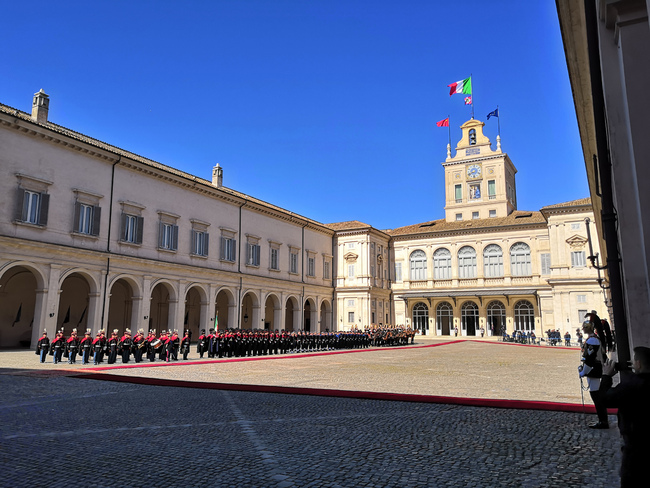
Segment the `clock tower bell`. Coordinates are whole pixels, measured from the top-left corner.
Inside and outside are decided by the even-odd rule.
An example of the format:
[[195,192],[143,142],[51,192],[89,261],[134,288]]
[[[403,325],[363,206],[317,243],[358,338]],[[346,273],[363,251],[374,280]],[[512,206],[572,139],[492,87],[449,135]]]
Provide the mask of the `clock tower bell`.
[[447,158],[443,164],[445,171],[446,199],[445,211],[447,222],[464,220],[505,217],[516,209],[516,196],[515,175],[517,171],[507,154],[502,152],[500,140],[498,135],[496,150],[492,149],[490,140],[483,134],[484,123],[471,118],[461,126],[462,136],[456,147],[456,155],[451,157],[451,146],[447,146]]

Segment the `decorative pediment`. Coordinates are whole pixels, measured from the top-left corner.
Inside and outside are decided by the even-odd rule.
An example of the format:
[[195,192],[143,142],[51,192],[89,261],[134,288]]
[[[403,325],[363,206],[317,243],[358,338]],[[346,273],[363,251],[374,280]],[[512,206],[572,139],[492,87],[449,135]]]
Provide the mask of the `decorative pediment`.
[[578,235],[574,235],[566,240],[566,243],[572,248],[574,248],[579,249],[584,248],[588,241],[586,238]]
[[355,262],[358,258],[358,254],[357,254],[353,252],[349,252],[344,255],[344,259],[348,262]]

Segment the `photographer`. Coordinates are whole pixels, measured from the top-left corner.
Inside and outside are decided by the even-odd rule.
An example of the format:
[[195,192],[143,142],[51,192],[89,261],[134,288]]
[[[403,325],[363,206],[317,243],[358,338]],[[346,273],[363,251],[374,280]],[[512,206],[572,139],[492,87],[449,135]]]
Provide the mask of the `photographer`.
[[612,377],[615,373],[615,365],[613,361],[607,361],[603,367],[603,374],[600,391],[601,400],[606,407],[618,408],[618,424],[622,440],[622,460],[620,472],[622,488],[640,486],[639,481],[647,476],[645,463],[650,453],[650,417],[647,412],[650,407],[650,348],[646,347],[634,347],[633,368],[635,375],[628,372],[621,372],[621,383],[612,389]]
[[602,374],[602,367],[604,360],[604,352],[600,341],[594,332],[594,324],[586,321],[583,325],[583,331],[587,337],[582,349],[582,359],[583,363],[579,368],[579,374],[581,378],[586,378],[589,392],[595,407],[598,419],[597,422],[589,425],[590,428],[599,429],[608,429],[609,426],[606,408],[599,393],[600,381]]

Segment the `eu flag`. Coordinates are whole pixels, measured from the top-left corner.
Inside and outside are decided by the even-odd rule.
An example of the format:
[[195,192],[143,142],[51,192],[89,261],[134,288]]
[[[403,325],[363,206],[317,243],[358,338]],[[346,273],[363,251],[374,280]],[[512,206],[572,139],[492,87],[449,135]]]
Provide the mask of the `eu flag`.
[[488,114],[487,116],[487,120],[489,120],[491,116],[497,117],[497,118],[499,117],[498,108]]

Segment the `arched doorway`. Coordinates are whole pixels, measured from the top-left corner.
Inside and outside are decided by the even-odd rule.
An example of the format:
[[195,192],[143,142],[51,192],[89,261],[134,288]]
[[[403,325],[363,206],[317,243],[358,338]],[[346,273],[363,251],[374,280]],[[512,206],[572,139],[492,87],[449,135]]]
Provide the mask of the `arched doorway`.
[[236,307],[234,298],[229,291],[224,289],[219,291],[216,298],[214,317],[214,325],[215,329],[224,330],[235,327],[234,323],[236,322]]
[[487,326],[489,334],[498,335],[502,335],[506,328],[506,310],[504,304],[497,300],[494,300],[489,303],[487,307]]
[[321,302],[319,323],[320,327],[319,326],[319,331],[324,332],[332,330],[332,326],[331,321],[332,317],[331,304],[327,300],[323,300],[323,302]]
[[160,334],[162,330],[169,330],[173,324],[169,317],[170,311],[170,301],[172,297],[171,292],[167,284],[163,283],[158,283],[151,292],[151,303],[149,321],[149,329],[155,329],[157,334]]
[[288,297],[285,307],[285,325],[284,329],[290,332],[295,330],[299,325],[298,323],[300,318],[299,313],[299,306],[298,302],[295,297]]
[[77,329],[78,333],[82,335],[85,331],[88,318],[88,311],[90,286],[86,277],[79,273],[73,273],[64,279],[61,285],[61,292],[59,298],[59,305],[57,321],[57,329],[64,329],[65,337],[69,337],[73,329]]
[[[108,334],[109,338],[112,330],[117,329],[122,332],[127,328],[131,328],[133,308],[133,287],[124,279],[119,279],[111,286],[109,294],[110,298],[108,310]],[[136,330],[131,332],[135,334]]]
[[273,331],[281,329],[280,325],[281,319],[281,311],[280,302],[277,296],[270,294],[266,300],[264,311],[264,329]]
[[[22,266],[15,266],[5,272],[0,279],[0,348],[29,348],[32,338],[32,332],[34,325],[34,318],[36,299],[37,280],[33,272]],[[37,332],[38,338],[42,333],[42,329]],[[40,328],[38,322],[35,326]]]
[[254,323],[254,312],[253,314],[254,296],[250,293],[246,293],[242,300],[240,323],[239,329],[250,330],[257,328]]
[[461,324],[464,335],[471,336],[475,336],[478,323],[479,315],[478,306],[474,302],[468,301],[462,305],[461,310]]
[[312,332],[318,329],[317,319],[318,315],[317,312],[317,308],[312,298],[305,300],[304,306],[303,317],[303,330],[306,332]]
[[183,335],[185,330],[189,330],[191,334],[192,339],[196,341],[200,333],[200,327],[203,310],[202,303],[204,300],[202,295],[204,295],[203,290],[197,287],[193,287],[188,290],[185,299],[185,306],[183,324],[183,331],[179,330],[179,334]]
[[514,330],[531,331],[535,329],[535,325],[534,306],[527,300],[521,300],[515,304],[514,311],[514,322],[515,320]]
[[429,311],[427,305],[421,302],[418,302],[413,306],[412,315],[413,330],[419,330],[422,335],[426,335],[428,331],[428,315]]
[[451,326],[453,322],[453,309],[451,305],[447,302],[441,302],[436,308],[436,325],[437,331],[439,335],[450,335],[452,327]]

